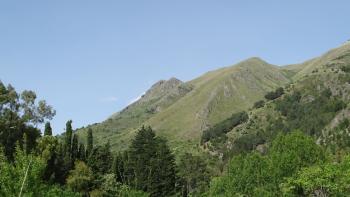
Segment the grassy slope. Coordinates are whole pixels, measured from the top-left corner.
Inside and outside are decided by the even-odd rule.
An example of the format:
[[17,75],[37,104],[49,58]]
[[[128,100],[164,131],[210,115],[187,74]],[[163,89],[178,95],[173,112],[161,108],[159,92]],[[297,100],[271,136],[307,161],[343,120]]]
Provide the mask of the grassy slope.
[[[350,65],[350,44],[345,44],[335,49],[334,49],[319,57],[305,62],[301,64],[291,65],[284,67],[284,69],[291,70],[296,73],[293,78],[294,80],[293,84],[287,87],[286,90],[287,94],[291,94],[293,91],[297,91],[301,92],[304,102],[308,102],[306,98],[314,97],[320,94],[320,92],[328,88],[331,90],[333,97],[339,98],[348,104],[350,100],[350,81],[342,80],[346,74],[340,69],[341,66],[346,65]],[[247,134],[263,131],[268,132],[267,129],[268,124],[279,118],[284,119],[284,117],[274,109],[275,103],[274,101],[269,101],[263,108],[250,110],[249,113],[249,121],[235,128],[227,134],[230,140],[228,142],[229,144],[234,143],[235,140],[240,137]],[[349,106],[346,109],[339,112],[328,124],[322,131],[324,137],[331,136],[330,129],[335,127],[337,123],[341,122],[340,120],[348,117],[350,111]]]
[[177,147],[181,144],[183,149],[183,142],[197,144],[201,135],[202,131],[208,127],[213,125],[228,117],[233,113],[248,109],[258,100],[263,98],[263,96],[266,92],[289,83],[289,80],[279,68],[268,64],[257,58],[252,58],[233,66],[210,72],[201,77],[187,83],[194,85],[194,90],[164,111],[148,120],[146,124],[149,124],[160,134],[168,138],[173,146]]
[[[252,106],[254,102],[262,98],[265,93],[290,82],[290,80],[287,76],[291,73],[277,67],[269,64],[257,58],[252,58],[236,65],[209,72],[198,78],[181,85],[185,87],[188,91],[183,94],[171,94],[166,96],[162,95],[158,98],[156,93],[145,102],[138,102],[128,107],[111,118],[101,123],[90,126],[93,130],[97,143],[104,143],[109,140],[114,150],[120,150],[125,149],[137,130],[142,124],[151,125],[156,131],[160,135],[167,137],[170,141],[172,147],[180,152],[184,149],[194,149],[198,143],[202,131],[209,126],[213,125],[229,116],[235,112],[246,110]],[[163,103],[162,110],[155,113],[146,113],[147,109],[160,101]],[[86,128],[77,131],[85,139]],[[182,150],[176,149],[180,147]]]
[[321,68],[323,65],[331,62],[331,60],[339,56],[340,54],[349,53],[350,47],[350,43],[348,42],[346,43],[345,43],[341,46],[331,50],[319,57],[312,59],[300,64],[296,64],[285,66],[284,69],[292,71],[297,73],[293,78],[295,81],[307,76],[308,75],[313,73],[311,72],[316,69]]

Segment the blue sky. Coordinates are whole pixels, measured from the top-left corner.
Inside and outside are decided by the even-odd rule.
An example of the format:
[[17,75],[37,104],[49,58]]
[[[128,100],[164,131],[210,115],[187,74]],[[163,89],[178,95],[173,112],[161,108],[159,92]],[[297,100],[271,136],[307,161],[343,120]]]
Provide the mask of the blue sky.
[[189,80],[211,70],[230,65],[252,56],[258,56],[273,64],[281,65],[300,62],[319,55],[331,48],[336,47],[350,38],[349,13],[350,1],[340,1],[298,0],[282,1],[222,0],[218,1],[196,0],[159,1],[147,0],[127,0],[123,1],[113,0],[96,1],[82,0],[38,1],[0,0],[0,81],[14,85],[18,90],[31,89],[35,91],[40,99],[44,99],[58,111],[52,123],[56,134],[62,132],[67,120],[72,119],[74,128],[104,120],[111,114],[120,110],[146,90],[155,82],[161,79],[167,79],[174,76],[182,80]]

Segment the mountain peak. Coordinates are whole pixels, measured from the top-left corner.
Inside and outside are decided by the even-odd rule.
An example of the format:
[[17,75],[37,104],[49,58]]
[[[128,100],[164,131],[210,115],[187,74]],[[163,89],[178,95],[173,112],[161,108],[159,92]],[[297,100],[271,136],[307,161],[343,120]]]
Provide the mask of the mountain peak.
[[168,80],[161,80],[152,85],[150,89],[149,90],[149,91],[153,89],[156,89],[162,87],[167,88],[171,88],[178,85],[183,83],[182,81],[174,77],[173,77]]
[[272,65],[262,59],[258,57],[251,57],[236,64],[237,67],[247,69],[259,69],[268,67],[272,66]]
[[240,63],[261,63],[268,64],[268,63],[259,57],[252,57],[250,58],[249,58],[245,60],[244,60]]
[[161,80],[152,85],[150,89],[146,91],[145,95],[142,98],[142,100],[148,101],[149,100],[161,97],[180,85],[181,84],[185,83],[180,80],[174,77],[173,77],[168,80]]

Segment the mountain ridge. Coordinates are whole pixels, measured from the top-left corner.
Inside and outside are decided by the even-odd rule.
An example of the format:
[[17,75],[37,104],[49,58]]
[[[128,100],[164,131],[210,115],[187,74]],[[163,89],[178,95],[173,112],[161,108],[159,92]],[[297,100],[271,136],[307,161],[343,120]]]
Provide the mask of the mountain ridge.
[[[208,72],[190,81],[184,82],[175,78],[171,78],[167,80],[161,80],[154,84],[140,99],[101,123],[89,126],[78,130],[79,135],[84,136],[88,127],[93,129],[98,143],[104,143],[109,141],[114,151],[126,149],[131,140],[140,126],[145,125],[152,126],[158,135],[168,138],[170,146],[176,151],[182,152],[186,149],[197,149],[203,131],[236,113],[242,111],[247,111],[252,108],[254,103],[263,99],[266,93],[274,90],[279,87],[283,87],[294,83],[314,74],[320,70],[327,64],[332,64],[338,56],[346,54],[350,49],[350,44],[347,43],[320,56],[299,64],[280,66],[273,65],[257,57],[248,58],[236,64]],[[327,73],[331,71],[323,71]]]
[[[101,123],[89,126],[87,127],[93,129],[98,142],[103,142],[110,141],[112,148],[115,147],[115,150],[121,150],[125,149],[139,127],[143,124],[152,126],[159,134],[169,138],[174,148],[179,141],[191,141],[190,144],[196,144],[199,140],[202,131],[224,118],[229,116],[236,111],[246,110],[253,105],[253,103],[262,98],[265,93],[277,87],[290,82],[288,77],[278,66],[272,65],[257,57],[252,57],[233,65],[208,72],[199,77],[189,81],[185,82],[173,77],[167,80],[161,80],[152,85],[141,98]],[[79,135],[85,136],[87,128],[83,128],[78,130]],[[179,126],[174,126],[169,122],[175,122]]]

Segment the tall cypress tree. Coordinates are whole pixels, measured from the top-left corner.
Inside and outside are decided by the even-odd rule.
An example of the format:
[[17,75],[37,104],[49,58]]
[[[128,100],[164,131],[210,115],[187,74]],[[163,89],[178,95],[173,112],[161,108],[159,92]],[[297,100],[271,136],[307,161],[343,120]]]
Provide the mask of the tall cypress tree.
[[78,150],[79,152],[78,147],[79,149],[78,144],[78,136],[75,134],[74,133],[72,142],[71,155],[72,158],[73,164],[76,159],[77,159],[78,155]]
[[46,122],[44,131],[44,135],[47,136],[52,136],[52,129],[50,123],[51,122]]
[[93,147],[93,138],[92,129],[90,128],[88,129],[87,140],[87,144],[86,153],[87,157],[92,153]]
[[66,148],[66,152],[69,154],[71,153],[72,143],[72,131],[73,133],[72,126],[72,120],[68,120],[70,121],[67,121],[66,126],[66,132],[65,136],[66,134],[65,144]]
[[79,160],[84,161],[86,160],[86,154],[85,156],[86,152],[85,147],[83,143],[80,143],[79,145],[78,158]]

